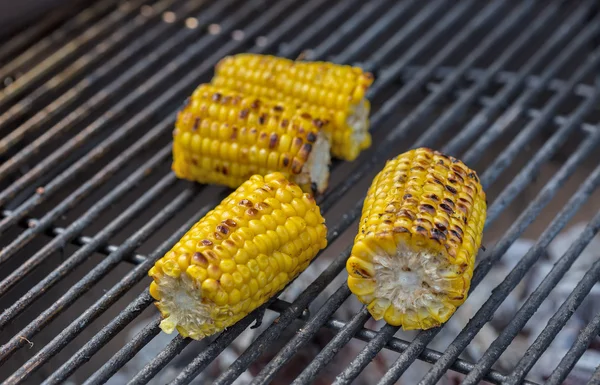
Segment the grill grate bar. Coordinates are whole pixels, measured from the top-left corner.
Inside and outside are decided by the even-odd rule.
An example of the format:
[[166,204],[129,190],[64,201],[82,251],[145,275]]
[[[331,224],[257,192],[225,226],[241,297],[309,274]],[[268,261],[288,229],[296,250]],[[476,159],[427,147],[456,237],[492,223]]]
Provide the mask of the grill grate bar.
[[[484,133],[472,148],[463,155],[465,162],[477,162],[483,154],[484,149],[488,147],[493,141],[497,139],[504,130],[517,119],[521,111],[538,96],[545,87],[551,78],[555,77],[560,68],[564,67],[576,52],[581,49],[593,39],[600,29],[597,23],[599,18],[595,18],[584,31],[577,36],[556,59],[552,61],[548,68],[544,71],[540,80],[540,84],[531,88],[526,92],[522,94],[520,98]],[[586,72],[593,70],[588,68]],[[542,83],[544,87],[540,87]]]
[[[139,199],[94,237],[90,243],[78,250],[53,271],[21,297],[0,315],[0,329],[5,327],[7,323],[23,311],[35,300],[91,256],[96,248],[103,243],[138,215],[144,209],[176,182],[176,178],[169,173],[164,177]],[[122,255],[118,248],[99,264],[94,267],[94,281],[86,281],[82,290],[75,292],[76,296],[62,296],[51,308],[64,301],[70,304],[87,289],[105,275],[120,262]],[[18,335],[24,336],[31,334],[31,330],[39,330],[60,313],[53,310],[51,317],[39,317]],[[133,243],[126,246],[129,251],[134,247],[139,246],[140,242],[147,238],[151,230],[155,230],[169,217],[159,216],[152,220],[148,231],[144,231],[145,238],[134,239]],[[3,347],[0,359],[4,359],[5,355],[9,353],[7,349]],[[185,204],[186,200],[180,200],[178,205]],[[115,258],[112,254],[118,254],[120,258]],[[61,305],[61,311],[67,306]],[[125,247],[124,243],[121,248]]]
[[[547,325],[542,332],[529,347],[507,380],[507,384],[517,384],[521,378],[525,376],[569,319],[582,302],[585,297],[600,278],[600,262],[596,261],[573,290],[569,296],[549,321]],[[582,348],[581,344],[589,343],[591,339],[598,335],[598,324],[599,318],[597,315],[588,326],[584,328],[574,344],[567,354],[573,354],[573,357],[563,359],[552,376],[561,376],[565,368],[561,365],[570,365],[575,362],[581,354],[577,353]],[[593,220],[595,225],[594,232],[598,232],[599,215],[597,214]],[[600,174],[600,167],[597,167],[595,174]],[[589,335],[592,330],[596,330],[594,334],[590,336]],[[591,226],[585,230],[590,231]],[[578,245],[573,245],[570,247],[575,247]]]
[[77,15],[66,22],[49,36],[41,40],[13,59],[9,62],[4,64],[0,69],[0,79],[10,78],[14,81],[14,75],[19,72],[26,63],[34,62],[44,53],[54,45],[63,40],[64,37],[83,28],[87,28],[89,24],[106,14],[112,8],[118,4],[119,0],[111,0],[107,1],[99,2],[84,10]]
[[[146,135],[116,158],[92,178],[82,185],[42,218],[36,227],[27,230],[21,234],[12,242],[0,251],[0,263],[4,262],[21,249],[38,234],[49,228],[56,219],[65,212],[91,193],[104,181],[116,173],[131,159],[140,151],[146,148],[164,132],[165,124],[161,123],[149,131]],[[64,174],[63,179],[56,179],[54,183],[49,184],[42,189],[38,189],[36,194],[32,198],[32,202],[43,201],[46,196],[54,192],[65,178],[70,178],[65,174],[68,170]],[[80,234],[84,227],[88,225],[93,218],[80,217],[81,227],[68,226],[73,230],[68,234],[61,234],[62,239],[69,240]],[[17,219],[13,216],[0,221],[0,229],[4,230],[6,224],[10,224]],[[21,219],[31,210],[21,209],[17,214],[17,218]],[[134,186],[130,185],[122,188],[123,193]],[[105,199],[104,208],[114,200]],[[116,199],[122,195],[112,192]],[[94,215],[98,216],[100,212],[95,210]]]
[[[62,146],[11,185],[0,194],[0,206],[5,205],[15,194],[33,183],[45,173],[56,167],[57,163],[79,148],[84,141],[94,134],[107,129],[107,126],[124,113],[128,107],[143,96],[145,92],[130,93],[77,135]],[[67,172],[61,174],[65,182],[70,180],[99,157],[119,143],[124,138],[131,134],[139,125],[148,124],[164,107],[163,105],[173,101],[174,96],[187,85],[182,81],[163,93],[148,106],[127,121],[121,129],[114,132],[111,136],[95,146],[94,150],[69,167]],[[145,91],[153,88],[165,80],[179,68],[198,54],[197,50],[206,49],[218,39],[214,35],[205,35],[182,53],[167,67],[143,83],[137,88]],[[109,96],[108,90],[112,92],[118,89],[119,82],[113,82],[105,92],[96,95],[100,100],[93,99],[74,111],[60,122],[69,125],[72,120],[76,121],[97,103],[100,103]],[[232,30],[238,23],[247,18],[247,14],[256,7],[253,3],[248,3],[224,21],[222,27],[224,31]],[[185,30],[176,36],[174,40],[168,40],[153,51],[156,59],[170,52],[174,45],[181,44],[184,40],[183,36],[189,36],[191,30]],[[139,63],[127,72],[127,76],[137,74],[145,68],[146,59]],[[208,16],[215,17],[222,9],[217,7],[214,14]],[[181,80],[194,80],[187,78],[194,77],[193,72]],[[226,1],[218,5],[230,4]],[[24,204],[32,204],[30,199]],[[57,183],[56,180],[50,183]]]
[[[548,60],[549,55],[570,38],[578,30],[578,26],[582,25],[584,19],[590,12],[593,2],[588,2],[587,7],[581,7],[563,24],[566,28],[559,28],[523,66],[518,73],[511,81],[507,81],[502,89],[487,107],[476,115],[457,136],[450,141],[444,148],[447,153],[457,154],[463,151],[465,146],[474,138],[500,113],[502,109],[523,85],[529,74],[535,71]],[[522,107],[513,108],[526,108],[540,91],[540,89],[545,89],[547,85],[555,75],[559,68],[563,66],[567,56],[559,56],[559,61],[553,63],[538,80],[536,84],[521,96],[517,105]],[[589,28],[580,41],[575,41],[570,44],[579,47],[591,38],[594,33]]]
[[[333,50],[335,46],[345,39],[345,36],[358,29],[374,14],[378,14],[384,12],[381,8],[385,5],[391,6],[382,0],[376,0],[364,4],[360,10],[346,21],[315,48],[306,51],[306,60],[312,60],[325,59],[326,55]],[[370,24],[368,28],[349,46],[343,51],[359,52],[382,32],[386,30],[389,24],[407,10],[409,2],[400,3],[396,2],[391,9],[387,9],[384,16],[378,19],[376,23]],[[289,45],[286,45],[287,50],[280,50],[279,54],[285,56],[291,56],[293,52],[289,50]],[[341,52],[335,60],[341,63],[349,63],[351,59],[344,59]],[[298,43],[293,45],[297,47]]]
[[[369,60],[370,66],[375,67],[374,63],[382,63],[392,50],[398,46],[400,42],[413,38],[418,28],[425,24],[428,20],[444,8],[445,3],[441,1],[437,1],[420,10],[418,14],[413,17],[387,40],[376,52],[372,54]],[[341,63],[349,63],[354,60],[365,48],[371,42],[398,18],[412,6],[415,2],[406,2],[398,4],[392,12],[387,13],[376,23],[371,25],[371,27],[354,42],[346,47],[339,55],[336,55],[335,61]],[[406,64],[416,55],[411,52],[419,52],[426,46],[422,43],[413,49],[412,48],[403,54],[402,59]],[[437,38],[438,32],[431,32],[432,38]],[[366,69],[371,70],[374,68],[367,68]],[[325,53],[321,50],[322,55]]]
[[145,0],[132,0],[131,3],[123,3],[127,6],[120,6],[105,17],[101,19],[93,25],[86,27],[84,32],[62,47],[54,52],[39,64],[19,77],[3,90],[3,96],[0,100],[0,111],[4,111],[8,104],[13,102],[26,91],[30,90],[38,84],[43,78],[48,76],[61,65],[70,61],[81,50],[94,42],[94,39],[105,35],[121,23],[127,23],[132,15]]
[[[570,95],[575,86],[586,76],[593,73],[598,67],[600,63],[600,49],[594,52],[592,58],[575,72],[573,77],[568,81],[568,86],[551,99],[543,109],[541,115],[530,123],[518,133],[516,137],[481,177],[481,182],[484,188],[490,185],[497,179],[510,163],[522,149],[529,142],[550,122],[552,113],[557,110]],[[595,95],[587,101],[577,113],[587,114],[593,107],[593,102],[598,95]],[[477,144],[468,151],[472,154],[478,154],[475,158],[479,158],[488,147],[479,148]],[[509,124],[521,114],[515,111],[511,116]],[[595,20],[600,22],[600,19]]]
[[[451,124],[459,119],[473,103],[479,95],[483,94],[493,79],[500,71],[509,62],[526,46],[527,42],[531,39],[556,16],[556,12],[559,6],[557,3],[551,3],[543,12],[526,30],[519,35],[518,39],[514,41],[488,69],[469,91],[464,92],[456,103],[455,103],[438,118],[432,127],[427,130],[415,143],[414,147],[420,147],[425,146],[430,143],[435,143],[436,138],[441,134],[446,131]],[[493,33],[477,47],[470,55],[471,60],[467,59],[463,61],[460,67],[451,75],[446,78],[446,82],[454,76],[458,79],[473,65],[477,58],[482,56],[492,45],[495,37]],[[506,21],[513,19],[513,22],[519,19],[508,17]],[[436,91],[442,91],[443,85]],[[499,27],[498,34],[503,32]],[[512,24],[507,23],[508,27]]]
[[[99,299],[35,355],[22,366],[7,380],[6,384],[13,384],[22,381],[63,348],[104,311],[114,303],[144,277],[154,261],[167,252],[187,230],[213,207],[211,202],[185,223],[150,255],[149,259],[132,270],[116,285]],[[77,360],[79,366],[83,363],[82,359],[85,355],[74,357],[53,374],[48,380],[54,382],[66,379],[75,369],[72,363]],[[184,201],[192,198],[197,194],[198,186],[193,186],[181,192],[178,199]],[[170,216],[176,213],[179,206],[172,204],[161,210],[160,215],[166,215]],[[146,226],[141,229],[131,238],[145,236]],[[126,314],[128,310],[124,310],[121,314]],[[141,305],[141,311],[146,307]],[[97,270],[93,269],[90,275]]]
[[160,332],[159,326],[160,320],[160,316],[155,316],[134,338],[123,347],[119,353],[123,352],[124,353],[115,355],[109,360],[97,371],[85,381],[83,385],[103,384],[123,366],[126,362],[138,352]]
[[[169,8],[177,0],[164,0],[154,5],[155,15],[148,17],[142,14],[136,16],[130,23],[126,23],[88,53],[84,55],[60,73],[56,75],[25,98],[14,105],[0,117],[0,128],[7,126],[15,120],[32,111],[39,110],[36,114],[12,131],[0,141],[0,154],[4,153],[27,135],[33,133],[48,124],[54,116],[67,109],[85,96],[85,91],[107,80],[106,76],[120,70],[124,63],[149,45],[155,43],[157,38],[168,32],[172,24],[160,23],[141,36],[135,37],[135,42],[103,64],[42,109],[36,106],[50,91],[74,77],[79,72],[88,72],[95,62],[102,59],[126,41],[134,38],[133,36],[148,23],[160,20],[158,14]],[[149,68],[160,57],[156,55],[133,66],[82,105],[62,120],[48,129],[38,138],[21,150],[0,167],[0,175],[6,175],[15,170],[39,151],[33,151],[61,136],[111,99],[112,95],[118,92],[145,69]],[[191,11],[204,1],[197,0],[185,4],[179,12]]]
[[[18,56],[18,51],[25,50],[27,46],[32,46],[39,40],[42,35],[46,34],[54,27],[60,24],[69,14],[63,10],[58,11],[54,11],[41,20],[21,31],[16,35],[11,36],[10,41],[4,41],[2,47],[0,47],[0,62],[5,64],[9,62],[11,57]],[[0,82],[0,90],[14,80],[11,78],[5,78],[1,84]]]
[[[600,332],[600,312],[593,319],[580,333],[576,341],[565,355],[559,364],[555,369],[547,381],[547,385],[561,385],[569,373],[589,346],[593,339],[597,337]],[[600,276],[598,273],[594,279],[597,281]]]
[[464,384],[475,384],[482,379],[485,372],[490,369],[493,364],[508,346],[523,327],[562,278],[592,239],[598,232],[598,223],[600,223],[600,215],[597,214],[578,238],[560,259],[532,294],[528,298],[505,328],[487,350],[472,370],[464,380]]

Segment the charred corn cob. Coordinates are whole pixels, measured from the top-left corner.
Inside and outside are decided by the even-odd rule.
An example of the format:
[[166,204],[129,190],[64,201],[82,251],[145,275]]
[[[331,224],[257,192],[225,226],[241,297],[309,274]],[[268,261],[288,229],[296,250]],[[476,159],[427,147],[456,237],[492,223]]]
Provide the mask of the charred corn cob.
[[371,146],[371,139],[368,120],[370,105],[365,96],[367,90],[374,80],[372,74],[363,72],[360,68],[323,62],[310,62],[294,61],[273,56],[253,54],[240,54],[224,58],[217,64],[213,84],[275,100],[280,100],[292,103],[305,109],[311,116],[331,122],[323,129],[331,134],[331,149],[333,156],[346,160],[354,160],[361,151]]
[[320,130],[324,123],[312,118],[307,114],[286,103],[274,103],[255,96],[246,96],[230,89],[204,84],[198,87],[178,115],[174,132],[172,169],[179,178],[210,184],[223,184],[235,189],[254,174],[264,175],[277,170],[299,185],[306,192],[323,192],[328,185],[330,159],[328,138]]
[[150,269],[149,274],[152,278],[149,290],[163,317],[160,328],[167,333],[172,333],[176,328],[182,336],[198,339],[214,334],[233,324],[267,301],[306,268],[319,251],[327,246],[326,226],[312,195],[303,193],[299,187],[285,178],[283,174],[275,172],[264,176],[254,175],[189,230],[174,247]]
[[458,160],[426,148],[420,148],[406,152],[387,162],[383,170],[375,177],[364,203],[359,231],[346,266],[348,274],[348,287],[365,304],[373,317],[407,330],[432,328],[447,321],[459,305],[465,301],[470,286],[476,255],[481,244],[483,228],[486,216],[486,197],[476,173]]

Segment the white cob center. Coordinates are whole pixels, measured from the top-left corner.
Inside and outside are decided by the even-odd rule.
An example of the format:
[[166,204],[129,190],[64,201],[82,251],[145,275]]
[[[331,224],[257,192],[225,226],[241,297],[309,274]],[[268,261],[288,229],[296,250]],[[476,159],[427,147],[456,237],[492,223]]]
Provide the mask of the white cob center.
[[161,277],[158,285],[161,298],[159,302],[162,311],[167,313],[168,317],[163,319],[160,324],[160,328],[167,334],[171,334],[177,326],[181,326],[188,330],[195,330],[200,325],[212,322],[208,306],[202,303],[201,289],[197,285],[186,273],[182,273],[179,278],[174,278],[167,275]]
[[358,146],[363,142],[365,138],[368,131],[368,123],[367,123],[369,112],[367,108],[367,104],[365,99],[363,98],[355,105],[351,107],[351,113],[348,117],[346,121],[348,125],[352,131],[352,142]]
[[420,249],[416,250],[404,244],[399,244],[395,256],[384,253],[374,255],[375,279],[377,286],[377,297],[388,299],[397,310],[403,313],[410,311],[425,311],[429,314],[429,309],[448,307],[437,296],[446,294],[443,285],[444,279],[439,273],[446,265],[444,257],[428,250]]
[[315,183],[319,192],[324,191],[328,184],[330,157],[330,145],[329,141],[323,132],[319,132],[310,154],[302,169],[301,173],[296,179],[296,183],[301,184],[306,184]]

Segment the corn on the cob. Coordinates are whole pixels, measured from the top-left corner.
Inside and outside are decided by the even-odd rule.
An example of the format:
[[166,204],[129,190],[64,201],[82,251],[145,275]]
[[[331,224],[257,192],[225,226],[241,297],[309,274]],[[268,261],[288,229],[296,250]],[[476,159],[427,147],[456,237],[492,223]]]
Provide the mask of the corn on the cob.
[[378,320],[382,318],[388,323],[397,326],[401,325],[406,330],[431,328],[444,323],[465,300],[470,286],[476,255],[481,244],[487,206],[485,194],[475,172],[456,159],[426,148],[420,148],[406,152],[387,162],[383,170],[375,177],[365,200],[359,230],[347,265],[349,289],[365,304],[373,317]]
[[235,189],[252,175],[279,171],[299,185],[305,192],[322,193],[328,185],[330,159],[328,138],[319,130],[324,123],[286,103],[275,103],[255,96],[251,97],[229,89],[203,84],[198,87],[178,115],[174,132],[173,157],[173,170],[178,177],[202,183],[226,185]]
[[371,146],[368,117],[370,109],[369,101],[365,97],[366,91],[373,81],[372,74],[363,72],[361,68],[324,62],[309,62],[295,61],[267,55],[249,54],[240,54],[226,57],[219,62],[212,83],[246,93],[265,97],[270,99],[290,102],[304,109],[313,116],[331,122],[323,129],[331,134],[331,149],[333,156],[346,160],[354,160],[361,151]]
[[163,317],[160,327],[164,331],[171,334],[176,328],[182,336],[198,339],[214,334],[233,324],[261,305],[278,292],[307,267],[316,254],[327,245],[325,223],[312,195],[302,192],[299,187],[285,178],[283,174],[275,172],[264,176],[254,175],[189,230],[174,247],[150,269],[149,274],[153,279],[149,289]]

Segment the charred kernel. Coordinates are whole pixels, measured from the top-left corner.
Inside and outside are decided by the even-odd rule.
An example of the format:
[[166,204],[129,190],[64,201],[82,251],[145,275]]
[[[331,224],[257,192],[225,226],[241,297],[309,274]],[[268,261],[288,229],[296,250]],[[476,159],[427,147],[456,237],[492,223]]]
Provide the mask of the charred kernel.
[[301,115],[301,117],[305,119],[310,119],[308,120],[312,119],[312,117],[309,113],[305,112],[304,111]]
[[232,132],[230,138],[232,139],[236,139],[238,136],[238,128],[235,126],[232,127]]
[[414,197],[410,194],[406,194],[403,196],[403,200],[404,198],[405,200]]
[[410,230],[404,227],[398,226],[393,228],[393,232],[398,233],[409,233],[410,231]]
[[439,197],[435,194],[431,194],[427,197],[435,201],[439,201]]
[[213,102],[214,101],[218,101],[221,100],[222,95],[219,93],[214,93],[212,97]]
[[290,160],[288,155],[287,154],[283,156],[282,162],[285,167],[286,167],[290,164]]
[[224,234],[228,234],[229,232],[229,228],[227,226],[223,225],[218,225],[217,228],[218,231]]
[[285,119],[283,119],[280,124],[281,127],[283,128],[287,128],[289,125],[289,120]]
[[269,140],[269,148],[272,149],[276,147],[278,143],[278,136],[276,133],[272,133]]
[[416,219],[416,215],[414,213],[407,209],[402,209],[397,212],[397,216],[400,217],[405,217],[411,220],[415,220]]
[[239,116],[242,120],[243,119],[247,118],[249,114],[249,110],[247,109],[242,109],[240,112]]
[[260,106],[260,100],[256,99],[252,102],[252,103],[250,107],[254,109],[258,109]]
[[435,209],[432,205],[428,204],[423,204],[418,207],[423,211],[427,212],[431,214],[435,214]]
[[441,203],[443,204],[440,204],[440,208],[449,214],[453,214],[454,212],[454,211],[450,206],[445,203]]
[[202,245],[206,246],[210,246],[213,245],[213,242],[209,241],[211,240],[205,239],[201,241]]
[[302,145],[303,144],[301,139],[297,137],[295,139],[294,137],[292,144],[292,148],[300,148]]
[[299,155],[300,158],[306,161],[308,158],[312,150],[312,145],[308,143],[305,143],[302,147],[298,155]]
[[456,231],[451,229],[450,232],[453,235],[459,239],[459,241],[462,241],[462,235],[460,234]]
[[319,129],[321,129],[324,125],[324,121],[320,119],[314,119],[313,121],[313,125]]
[[291,166],[291,170],[293,174],[298,174],[301,172],[302,166],[301,162],[296,158],[293,158]]
[[226,220],[222,222],[225,223],[227,226],[232,227],[236,227],[237,225],[237,224],[234,220],[230,219],[226,219]]
[[313,132],[309,132],[307,136],[307,140],[309,143],[313,143],[316,142],[317,138],[317,137]]
[[203,266],[208,266],[208,260],[203,254],[199,252],[195,252],[192,256],[192,261],[196,264]]
[[251,217],[253,217],[258,215],[258,210],[257,210],[254,208],[250,208],[246,210],[246,214]]
[[196,117],[194,121],[194,123],[192,129],[194,131],[196,131],[200,125],[201,120],[200,117]]
[[444,241],[447,239],[445,234],[436,228],[432,228],[431,231],[431,233],[432,237],[438,240],[442,240]]
[[415,231],[416,229],[416,232],[427,235],[427,229],[419,225],[417,225]]
[[263,114],[259,116],[258,121],[259,124],[264,125],[267,119],[267,115],[265,114]]
[[277,105],[273,107],[273,111],[274,110],[278,112],[282,112],[284,110],[283,106]]
[[246,199],[242,199],[239,203],[240,205],[248,207],[252,207],[253,205],[253,204],[250,200]]
[[455,206],[455,205],[454,201],[448,198],[444,198],[443,200],[445,204],[446,204],[452,208],[456,207]]

